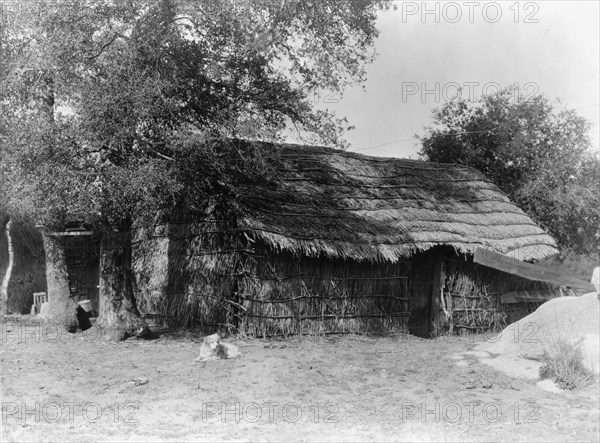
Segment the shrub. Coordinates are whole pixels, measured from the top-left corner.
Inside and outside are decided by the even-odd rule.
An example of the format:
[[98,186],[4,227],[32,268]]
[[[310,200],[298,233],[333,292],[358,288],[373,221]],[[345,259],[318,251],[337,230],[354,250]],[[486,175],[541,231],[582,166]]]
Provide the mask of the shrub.
[[562,389],[572,390],[578,387],[584,386],[590,383],[594,378],[594,374],[583,363],[583,354],[580,348],[575,346],[563,339],[558,339],[553,345],[554,349],[552,353],[546,351],[542,357],[544,364],[540,367],[539,374],[541,379],[551,379]]

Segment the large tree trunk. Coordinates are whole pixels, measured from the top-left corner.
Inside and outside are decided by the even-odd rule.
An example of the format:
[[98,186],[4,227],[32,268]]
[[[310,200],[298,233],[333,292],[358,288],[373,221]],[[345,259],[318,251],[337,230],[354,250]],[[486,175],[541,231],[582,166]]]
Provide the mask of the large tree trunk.
[[49,308],[46,320],[53,322],[60,325],[70,332],[75,332],[78,327],[78,323],[76,315],[77,304],[74,299],[70,297],[69,280],[67,268],[65,240],[64,237],[50,235],[46,232],[42,232],[45,253],[46,267],[46,274]]
[[115,341],[120,341],[132,336],[143,338],[152,338],[154,335],[138,311],[133,288],[131,236],[131,231],[105,233],[102,237],[100,247],[100,300],[98,325],[112,332],[112,336]]
[[12,240],[11,233],[11,221],[9,218],[6,224],[5,230],[7,241],[8,263],[7,267],[0,289],[0,315],[8,314],[8,287],[10,280],[14,263],[14,253]]

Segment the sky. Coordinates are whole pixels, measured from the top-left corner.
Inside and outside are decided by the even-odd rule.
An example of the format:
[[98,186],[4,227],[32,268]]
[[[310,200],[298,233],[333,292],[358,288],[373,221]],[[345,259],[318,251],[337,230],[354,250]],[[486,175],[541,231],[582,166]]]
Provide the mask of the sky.
[[460,85],[464,97],[476,100],[485,92],[492,93],[499,87],[517,84],[523,97],[540,92],[559,108],[564,107],[574,109],[592,123],[591,136],[595,150],[599,149],[600,70],[599,1],[477,2],[416,2],[396,1],[396,11],[381,12],[378,21],[380,35],[376,41],[377,59],[368,67],[365,88],[357,86],[347,90],[342,96],[324,93],[315,97],[318,107],[334,111],[339,117],[346,116],[355,129],[347,133],[346,138],[352,145],[349,150],[375,156],[416,158],[419,147],[414,134],[423,134],[423,128],[432,123],[432,110],[457,94]]

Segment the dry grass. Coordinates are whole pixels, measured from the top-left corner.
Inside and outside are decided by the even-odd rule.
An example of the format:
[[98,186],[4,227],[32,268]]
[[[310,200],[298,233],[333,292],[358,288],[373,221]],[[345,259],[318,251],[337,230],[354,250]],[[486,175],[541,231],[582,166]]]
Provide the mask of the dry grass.
[[559,338],[551,343],[552,349],[545,352],[541,359],[545,364],[539,370],[541,380],[551,379],[562,389],[572,390],[578,388],[591,384],[595,378],[595,374],[584,365],[584,357],[582,351],[576,344],[574,345],[563,339]]

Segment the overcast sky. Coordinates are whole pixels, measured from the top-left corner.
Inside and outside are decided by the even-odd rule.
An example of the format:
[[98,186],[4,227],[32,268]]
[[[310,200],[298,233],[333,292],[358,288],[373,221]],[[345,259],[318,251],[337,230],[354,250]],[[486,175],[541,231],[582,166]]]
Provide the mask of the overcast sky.
[[346,91],[343,97],[323,95],[318,98],[320,106],[329,108],[341,116],[346,116],[356,129],[348,133],[347,138],[352,144],[350,150],[376,156],[415,157],[418,149],[414,136],[431,122],[431,111],[458,92],[456,86],[462,86],[462,95],[477,99],[484,91],[493,92],[497,87],[518,84],[523,95],[540,92],[553,101],[559,99],[564,106],[572,108],[592,122],[592,137],[596,150],[599,145],[599,53],[599,5],[597,1],[480,2],[427,2],[425,12],[422,2],[396,2],[397,10],[382,13],[379,19],[380,35],[376,44],[378,55],[375,63],[369,66],[365,92],[359,86]]

